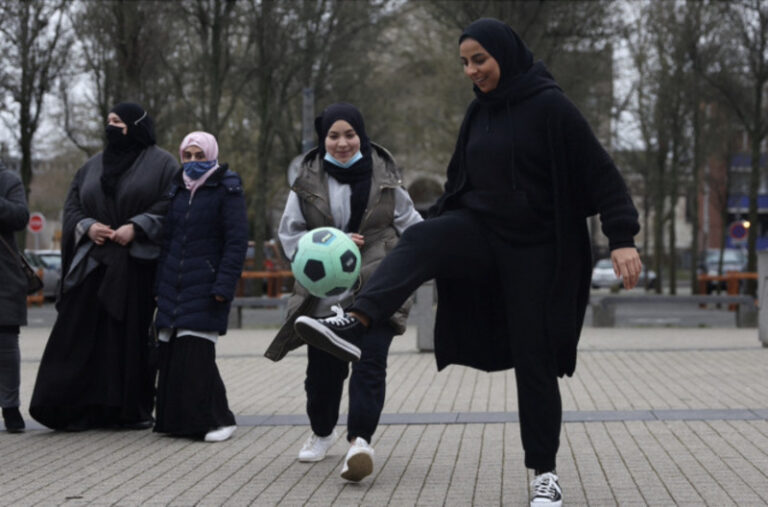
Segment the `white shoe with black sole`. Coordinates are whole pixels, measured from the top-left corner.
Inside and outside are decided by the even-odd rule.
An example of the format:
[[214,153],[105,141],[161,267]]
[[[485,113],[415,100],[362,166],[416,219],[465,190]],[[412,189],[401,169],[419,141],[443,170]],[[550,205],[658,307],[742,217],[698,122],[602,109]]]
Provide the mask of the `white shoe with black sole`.
[[530,507],[562,507],[562,491],[559,485],[558,476],[554,473],[548,472],[542,474],[536,475],[534,479],[531,483],[531,494]]
[[349,362],[359,361],[362,352],[358,346],[367,328],[355,317],[345,313],[339,306],[334,306],[337,315],[330,317],[318,319],[306,316],[299,316],[294,323],[294,329],[305,342],[342,360]]

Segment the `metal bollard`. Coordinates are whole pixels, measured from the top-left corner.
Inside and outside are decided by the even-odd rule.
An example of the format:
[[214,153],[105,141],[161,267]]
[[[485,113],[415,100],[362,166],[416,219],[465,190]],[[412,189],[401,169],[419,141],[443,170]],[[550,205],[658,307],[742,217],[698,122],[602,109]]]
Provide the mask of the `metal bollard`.
[[434,297],[434,281],[429,281],[417,289],[415,297],[415,303],[412,310],[412,315],[415,319],[417,328],[417,347],[420,352],[434,350],[434,330],[435,320]]
[[759,305],[758,324],[759,328],[758,337],[763,347],[768,347],[768,251],[758,251],[758,283],[757,292]]

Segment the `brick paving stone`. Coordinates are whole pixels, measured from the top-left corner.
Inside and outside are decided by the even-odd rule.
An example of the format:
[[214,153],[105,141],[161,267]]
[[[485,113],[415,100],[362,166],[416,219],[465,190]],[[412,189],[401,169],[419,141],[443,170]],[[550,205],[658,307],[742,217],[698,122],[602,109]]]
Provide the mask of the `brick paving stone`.
[[[307,357],[302,349],[290,353],[283,361],[274,364],[261,355],[276,329],[237,330],[222,338],[216,350],[232,409],[244,424],[229,442],[211,444],[161,436],[148,431],[93,431],[65,434],[36,428],[19,435],[0,434],[0,459],[4,465],[0,479],[0,505],[235,505],[526,505],[532,473],[524,468],[516,411],[516,385],[513,371],[488,374],[455,365],[437,373],[433,355],[416,352],[413,329],[393,342],[388,369],[388,395],[381,424],[372,442],[376,452],[374,474],[358,484],[347,483],[338,476],[348,444],[339,440],[323,463],[299,464],[295,456],[307,436],[303,380]],[[560,380],[566,422],[562,428],[558,470],[567,505],[768,505],[768,350],[758,345],[755,329],[604,329],[584,328],[576,376]],[[22,408],[31,389],[48,330],[22,328]],[[348,399],[345,393],[341,410],[345,413]],[[41,427],[28,419],[30,429]]]

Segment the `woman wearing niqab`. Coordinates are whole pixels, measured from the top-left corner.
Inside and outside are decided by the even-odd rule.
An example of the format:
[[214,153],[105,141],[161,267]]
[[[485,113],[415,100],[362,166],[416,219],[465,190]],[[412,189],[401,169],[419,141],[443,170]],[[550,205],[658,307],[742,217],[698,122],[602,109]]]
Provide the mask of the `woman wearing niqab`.
[[106,131],[107,144],[104,151],[89,159],[76,173],[65,202],[62,235],[62,279],[57,305],[58,315],[42,357],[29,410],[32,417],[52,429],[74,431],[105,427],[148,428],[152,426],[156,369],[154,347],[149,331],[154,306],[152,290],[162,222],[168,203],[167,194],[177,163],[169,153],[156,146],[153,120],[137,103],[119,103],[110,111]]

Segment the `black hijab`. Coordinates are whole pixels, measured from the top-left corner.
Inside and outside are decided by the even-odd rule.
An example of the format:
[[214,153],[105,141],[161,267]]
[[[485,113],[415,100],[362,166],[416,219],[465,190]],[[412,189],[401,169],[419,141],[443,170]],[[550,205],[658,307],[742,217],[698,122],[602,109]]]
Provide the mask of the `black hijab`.
[[559,88],[557,84],[542,62],[534,62],[533,54],[516,32],[507,24],[492,18],[481,18],[470,24],[460,36],[459,43],[468,38],[474,39],[498,62],[500,69],[500,79],[497,87],[485,94],[475,85],[473,89],[479,102],[489,104],[506,103],[511,105],[547,88]]
[[[362,113],[352,105],[347,103],[336,103],[327,107],[315,120],[315,127],[318,138],[318,155],[322,162],[324,171],[341,183],[349,184],[351,188],[350,204],[351,214],[349,221],[345,227],[345,232],[357,232],[359,228],[369,198],[372,175],[372,148],[371,143],[366,133]],[[332,125],[339,120],[344,120],[352,126],[360,139],[360,150],[362,158],[348,168],[341,168],[330,162],[324,160],[325,152],[325,140]]]
[[117,184],[122,174],[131,166],[142,151],[149,146],[154,145],[156,141],[153,121],[142,107],[134,103],[123,102],[114,106],[110,112],[117,114],[127,127],[127,132],[124,136],[120,127],[108,125],[106,129],[107,144],[102,156],[103,171],[101,178],[102,189],[108,196],[114,196]]

